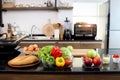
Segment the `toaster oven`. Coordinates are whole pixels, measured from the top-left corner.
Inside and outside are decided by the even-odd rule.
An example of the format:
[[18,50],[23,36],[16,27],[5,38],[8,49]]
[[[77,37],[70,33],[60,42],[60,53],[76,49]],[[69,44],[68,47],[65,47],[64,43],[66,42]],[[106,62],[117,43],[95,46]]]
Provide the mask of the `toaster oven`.
[[96,36],[97,30],[97,25],[95,24],[80,24],[76,23],[75,25],[74,23],[74,38],[75,40],[79,40],[83,39],[81,40],[86,39],[90,39],[94,40]]

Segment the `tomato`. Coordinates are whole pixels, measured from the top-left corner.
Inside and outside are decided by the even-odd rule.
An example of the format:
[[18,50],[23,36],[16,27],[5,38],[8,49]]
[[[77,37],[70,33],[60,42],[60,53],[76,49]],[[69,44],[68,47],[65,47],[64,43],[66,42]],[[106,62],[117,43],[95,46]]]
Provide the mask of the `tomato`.
[[65,58],[65,64],[66,66],[70,66],[72,64],[72,60],[69,58]]
[[113,58],[119,58],[119,56],[116,52],[114,55],[113,53]]

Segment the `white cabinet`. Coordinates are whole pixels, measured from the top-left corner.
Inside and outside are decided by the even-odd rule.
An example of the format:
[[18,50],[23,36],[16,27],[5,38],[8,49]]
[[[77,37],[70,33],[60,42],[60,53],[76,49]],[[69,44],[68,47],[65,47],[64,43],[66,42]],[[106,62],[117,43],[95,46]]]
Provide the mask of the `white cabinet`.
[[120,48],[120,31],[110,31],[109,44],[109,48]]
[[120,30],[120,0],[110,0],[110,30]]
[[120,0],[110,0],[110,28],[109,33],[110,31],[109,42],[109,48],[120,48],[120,8],[119,10],[120,6]]

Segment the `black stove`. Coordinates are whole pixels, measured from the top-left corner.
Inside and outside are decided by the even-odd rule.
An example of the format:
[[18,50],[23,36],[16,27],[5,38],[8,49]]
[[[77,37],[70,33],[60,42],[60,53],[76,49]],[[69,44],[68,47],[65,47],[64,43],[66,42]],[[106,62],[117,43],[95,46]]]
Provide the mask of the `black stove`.
[[0,70],[5,70],[7,67],[7,62],[12,59],[19,55],[21,52],[17,50],[13,49],[15,50],[8,50],[10,51],[6,50],[6,51],[4,50],[0,50]]
[[7,51],[3,50],[0,50],[0,60],[9,60],[19,55],[21,52],[15,49],[11,50],[5,50]]

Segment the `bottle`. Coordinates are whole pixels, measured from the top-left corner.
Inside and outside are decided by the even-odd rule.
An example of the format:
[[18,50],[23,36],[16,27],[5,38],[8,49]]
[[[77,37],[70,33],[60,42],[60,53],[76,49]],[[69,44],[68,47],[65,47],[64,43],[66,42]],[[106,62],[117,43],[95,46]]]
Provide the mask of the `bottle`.
[[8,24],[7,35],[8,39],[11,39],[13,34],[11,26],[11,24]]
[[67,16],[66,19],[64,22],[64,40],[71,40],[72,38],[71,23],[70,20],[68,20]]
[[17,34],[17,25],[14,21],[13,28],[13,33],[15,37]]

